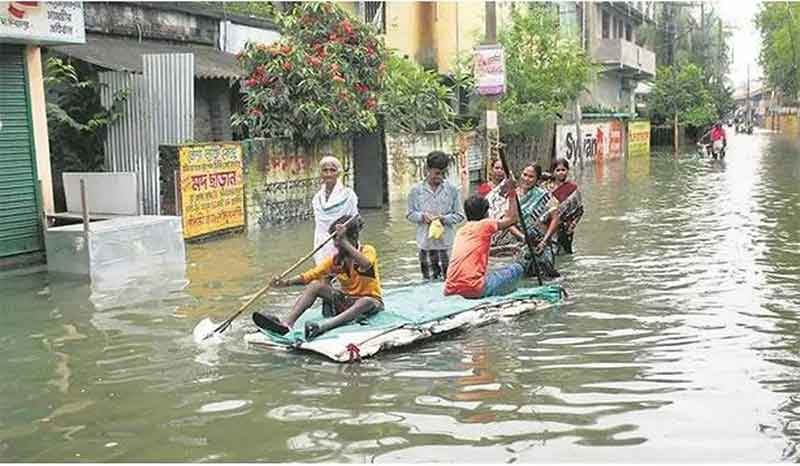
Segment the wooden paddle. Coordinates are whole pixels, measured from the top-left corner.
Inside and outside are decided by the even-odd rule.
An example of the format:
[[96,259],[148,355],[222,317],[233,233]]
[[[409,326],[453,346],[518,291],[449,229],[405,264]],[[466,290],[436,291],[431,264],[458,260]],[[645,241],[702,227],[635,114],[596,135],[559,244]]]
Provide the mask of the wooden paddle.
[[[217,333],[222,333],[229,328],[234,320],[269,289],[273,286],[272,281],[263,287],[251,298],[239,308],[236,312],[203,338],[204,341]],[[308,254],[300,259],[276,278],[280,281],[288,275],[317,252],[335,237],[335,232],[327,237],[324,241]],[[354,215],[343,224],[345,226],[349,225],[352,221],[359,217],[359,215]]]
[[[539,286],[543,286],[543,282],[537,259],[536,261],[535,247],[533,244],[533,239],[529,236],[522,210],[520,204],[519,196],[516,203],[519,222],[524,234],[525,241],[531,255],[534,266],[534,268]],[[510,180],[515,181],[515,179],[507,163],[503,149],[499,148],[498,150],[500,159],[505,173]]]

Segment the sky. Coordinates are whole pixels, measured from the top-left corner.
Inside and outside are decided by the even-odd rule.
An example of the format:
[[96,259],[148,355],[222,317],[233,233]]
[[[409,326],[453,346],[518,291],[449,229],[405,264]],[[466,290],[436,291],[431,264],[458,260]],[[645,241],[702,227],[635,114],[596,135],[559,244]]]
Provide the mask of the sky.
[[746,86],[747,72],[747,67],[749,63],[751,81],[760,77],[762,73],[757,62],[759,51],[760,36],[753,22],[760,2],[753,0],[719,0],[715,2],[715,7],[726,25],[730,27],[733,34],[730,44],[733,50],[733,60],[730,77],[736,88],[742,88]]

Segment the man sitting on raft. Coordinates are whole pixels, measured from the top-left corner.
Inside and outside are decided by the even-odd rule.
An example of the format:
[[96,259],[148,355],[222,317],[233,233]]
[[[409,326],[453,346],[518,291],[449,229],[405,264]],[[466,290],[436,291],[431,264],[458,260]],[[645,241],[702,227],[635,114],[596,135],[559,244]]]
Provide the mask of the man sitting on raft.
[[526,268],[524,264],[515,263],[487,272],[490,245],[493,234],[500,230],[505,229],[515,224],[518,218],[517,196],[514,183],[507,179],[504,188],[509,200],[505,215],[501,219],[487,218],[489,205],[486,199],[478,195],[470,196],[464,203],[464,207],[467,223],[459,229],[456,235],[449,269],[444,290],[444,295],[458,295],[468,298],[478,298],[502,295],[514,291]]
[[[327,257],[314,268],[292,279],[284,280],[272,279],[273,286],[307,285],[294,305],[288,317],[281,322],[276,316],[255,312],[252,319],[259,327],[282,335],[288,333],[302,314],[313,305],[319,296],[330,306],[323,305],[323,316],[328,318],[315,322],[307,322],[304,327],[306,340],[310,340],[327,331],[360,317],[383,309],[381,282],[379,276],[376,250],[373,246],[359,243],[359,233],[363,224],[359,218],[347,225],[343,224],[349,220],[350,215],[344,215],[333,222],[329,230],[330,235],[335,233],[334,243],[338,253]],[[335,289],[324,278],[335,273],[342,290]]]

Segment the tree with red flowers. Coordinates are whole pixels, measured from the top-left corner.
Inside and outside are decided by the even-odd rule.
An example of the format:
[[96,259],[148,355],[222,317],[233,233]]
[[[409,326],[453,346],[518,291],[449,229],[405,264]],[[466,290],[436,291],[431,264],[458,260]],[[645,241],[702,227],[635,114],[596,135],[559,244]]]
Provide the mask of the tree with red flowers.
[[296,6],[290,14],[280,14],[276,19],[282,30],[282,39],[269,45],[248,43],[237,59],[247,75],[243,82],[243,110],[232,118],[234,126],[246,128],[250,137],[288,137],[298,141],[309,143],[332,136],[373,130],[377,123],[376,112],[386,70],[386,52],[375,28],[354,18],[338,6],[330,3],[305,2]]

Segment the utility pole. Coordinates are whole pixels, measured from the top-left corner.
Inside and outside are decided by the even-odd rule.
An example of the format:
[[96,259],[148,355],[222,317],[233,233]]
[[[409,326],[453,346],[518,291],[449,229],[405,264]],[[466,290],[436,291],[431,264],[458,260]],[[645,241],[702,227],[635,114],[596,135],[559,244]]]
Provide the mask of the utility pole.
[[747,74],[746,97],[746,131],[749,135],[752,133],[751,118],[751,112],[750,89],[750,66],[748,63],[747,68]]
[[[500,139],[497,112],[497,96],[487,96],[487,102],[485,118],[486,124],[486,132],[488,156],[486,162],[486,178],[488,179],[491,172],[492,161],[499,158],[499,147]],[[491,45],[496,44],[497,40],[496,35],[496,3],[488,0],[485,4],[485,28],[486,44]]]

